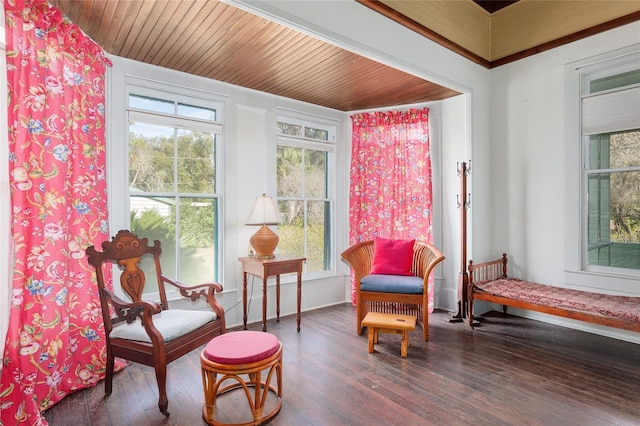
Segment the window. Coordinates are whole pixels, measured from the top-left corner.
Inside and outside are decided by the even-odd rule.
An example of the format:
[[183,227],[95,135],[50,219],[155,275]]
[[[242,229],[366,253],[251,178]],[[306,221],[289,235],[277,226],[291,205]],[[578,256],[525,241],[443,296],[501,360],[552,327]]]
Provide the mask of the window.
[[283,219],[278,228],[279,240],[278,253],[306,257],[306,273],[332,270],[331,238],[333,217],[332,185],[335,167],[333,167],[336,126],[322,123],[314,123],[288,117],[277,117],[277,197],[279,210]]
[[[164,275],[188,283],[219,281],[220,249],[220,177],[222,173],[219,159],[221,138],[220,105],[147,89],[131,88],[128,97],[128,182],[130,217],[130,230],[141,237],[147,237],[150,243],[157,239],[162,243],[162,266]],[[154,265],[141,265],[149,273]],[[154,292],[157,288],[146,288],[145,291]],[[156,285],[151,279],[147,285]]]
[[583,171],[583,184],[586,189],[583,200],[583,213],[586,224],[583,247],[583,264],[585,270],[604,271],[613,268],[640,270],[640,66],[636,60],[612,65],[584,73],[581,77],[581,96]]

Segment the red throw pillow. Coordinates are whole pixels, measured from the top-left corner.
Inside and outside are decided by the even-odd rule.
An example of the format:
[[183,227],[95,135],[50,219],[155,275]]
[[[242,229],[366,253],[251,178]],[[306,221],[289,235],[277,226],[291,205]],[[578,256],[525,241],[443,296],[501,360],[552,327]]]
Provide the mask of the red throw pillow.
[[374,237],[374,253],[372,267],[369,274],[402,275],[412,275],[411,269],[413,254],[413,250],[415,239],[411,240],[396,240]]

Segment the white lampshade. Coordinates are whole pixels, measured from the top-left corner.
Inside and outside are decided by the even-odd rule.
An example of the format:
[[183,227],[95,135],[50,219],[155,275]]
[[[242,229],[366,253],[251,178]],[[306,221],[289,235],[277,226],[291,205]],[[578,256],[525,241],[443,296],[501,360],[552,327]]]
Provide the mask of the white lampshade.
[[256,197],[254,204],[245,222],[245,225],[277,225],[282,220],[275,202],[272,197],[270,197],[263,193],[261,196]]

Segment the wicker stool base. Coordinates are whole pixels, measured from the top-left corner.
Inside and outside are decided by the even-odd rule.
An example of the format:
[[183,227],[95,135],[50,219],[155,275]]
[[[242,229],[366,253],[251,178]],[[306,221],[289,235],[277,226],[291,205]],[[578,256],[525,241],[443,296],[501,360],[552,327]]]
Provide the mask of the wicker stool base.
[[[277,415],[282,405],[282,344],[278,342],[279,346],[276,352],[267,358],[246,364],[226,364],[210,361],[205,354],[205,350],[200,354],[204,395],[203,418],[209,425],[220,426],[237,425],[235,426],[259,425],[271,419]],[[218,408],[223,396],[231,399],[231,393],[238,394],[244,394],[244,398],[248,403],[253,419],[245,422],[226,422],[222,420],[229,420],[233,413],[223,413]],[[234,402],[233,411],[242,410],[242,404]],[[269,411],[265,413],[265,406]],[[247,419],[246,414],[243,420]],[[271,401],[268,405],[267,400]]]

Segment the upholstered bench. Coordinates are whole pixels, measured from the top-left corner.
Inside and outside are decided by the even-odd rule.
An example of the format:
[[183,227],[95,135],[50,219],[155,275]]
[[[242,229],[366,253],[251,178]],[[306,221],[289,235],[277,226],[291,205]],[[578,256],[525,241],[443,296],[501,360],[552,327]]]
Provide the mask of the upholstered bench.
[[[277,337],[269,333],[254,331],[238,331],[223,334],[211,340],[202,351],[200,356],[204,394],[203,417],[209,425],[258,425],[269,420],[279,413],[282,403],[282,346]],[[251,418],[240,416],[240,420],[232,422],[222,422],[223,417],[231,419],[233,413],[221,413],[219,399],[226,394],[230,394],[234,389],[245,396],[251,411]],[[242,411],[241,404],[234,403],[233,412]],[[277,383],[272,385],[272,380]],[[265,373],[264,379],[261,373]],[[264,413],[266,406],[268,411]]]

